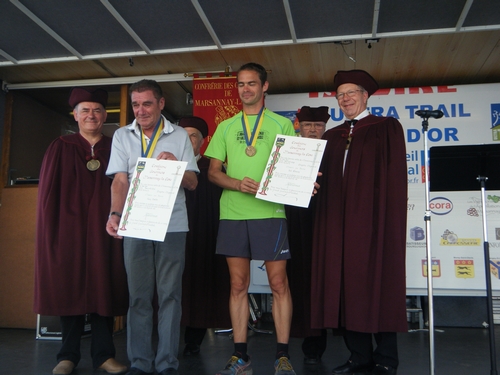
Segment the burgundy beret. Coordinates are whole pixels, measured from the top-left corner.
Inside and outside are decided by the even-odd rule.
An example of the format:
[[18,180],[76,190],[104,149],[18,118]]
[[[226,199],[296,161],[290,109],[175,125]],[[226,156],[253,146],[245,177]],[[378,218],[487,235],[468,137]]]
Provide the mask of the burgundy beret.
[[297,118],[299,122],[303,121],[320,122],[325,122],[325,123],[329,120],[330,116],[328,112],[329,107],[325,106],[315,107],[303,106],[297,114]]
[[203,138],[207,137],[208,135],[208,126],[205,120],[199,117],[193,116],[188,116],[190,117],[185,117],[181,118],[178,125],[184,128],[189,127],[198,129],[201,133]]
[[370,96],[377,91],[379,87],[377,82],[375,80],[370,74],[363,70],[352,70],[348,71],[338,71],[334,78],[334,84],[333,91],[337,92],[338,87],[343,84],[349,83],[354,84],[361,86],[368,92],[368,96]]
[[106,107],[108,98],[108,94],[106,90],[100,88],[86,87],[76,87],[71,89],[69,100],[69,105],[73,108],[78,104],[82,102],[94,102],[99,103]]

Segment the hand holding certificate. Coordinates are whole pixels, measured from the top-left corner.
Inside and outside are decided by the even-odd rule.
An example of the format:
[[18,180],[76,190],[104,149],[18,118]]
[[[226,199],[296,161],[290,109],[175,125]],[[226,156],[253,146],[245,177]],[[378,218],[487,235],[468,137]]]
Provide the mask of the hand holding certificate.
[[256,198],[289,205],[303,207],[308,207],[313,190],[319,168],[326,144],[326,140],[291,136],[277,135],[276,139],[257,193]]
[[186,161],[159,160],[148,158],[138,158],[127,196],[118,231],[119,236],[124,236],[159,241],[163,241],[165,237],[181,182],[187,165]]

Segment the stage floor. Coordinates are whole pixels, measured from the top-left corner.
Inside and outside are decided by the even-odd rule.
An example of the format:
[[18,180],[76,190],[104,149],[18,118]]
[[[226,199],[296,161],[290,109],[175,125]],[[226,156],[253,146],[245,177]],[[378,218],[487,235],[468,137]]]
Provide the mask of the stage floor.
[[[437,328],[435,334],[435,374],[444,375],[452,374],[457,375],[490,374],[489,338],[487,329],[475,328]],[[56,354],[60,346],[60,341],[35,340],[35,330],[10,329],[0,329],[0,374],[50,375],[56,363]],[[213,375],[224,366],[233,350],[232,341],[227,334],[216,334],[210,329],[203,343],[200,355],[192,357],[182,357],[184,345],[181,338],[179,361],[180,359],[179,375]],[[429,363],[429,343],[428,332],[418,330],[398,335],[400,358],[399,375],[417,375],[430,374]],[[301,339],[292,338],[290,342],[291,359],[297,375],[310,375],[331,374],[331,369],[344,363],[349,356],[341,337],[329,335],[327,349],[319,366],[304,365],[301,349]],[[248,345],[255,375],[274,375],[273,362],[275,347],[275,336],[249,332]],[[77,375],[104,374],[93,370],[90,358],[90,338],[82,338],[82,359],[74,372]],[[117,351],[116,359],[129,365],[126,352],[126,332],[115,334],[115,343]],[[497,347],[500,346],[500,327],[495,332]],[[273,328],[271,323],[263,323],[262,328]]]

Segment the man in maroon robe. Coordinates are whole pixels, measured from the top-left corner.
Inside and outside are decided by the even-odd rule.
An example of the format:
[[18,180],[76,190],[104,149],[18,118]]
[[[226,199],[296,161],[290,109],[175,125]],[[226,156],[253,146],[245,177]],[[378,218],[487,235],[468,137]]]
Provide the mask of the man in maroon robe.
[[101,89],[85,88],[74,88],[71,92],[69,103],[74,110],[74,117],[78,124],[79,133],[62,136],[52,142],[45,154],[40,173],[37,214],[34,311],[43,315],[60,316],[62,332],[62,346],[57,356],[58,365],[53,369],[53,374],[70,374],[80,361],[80,338],[84,329],[85,315],[90,313],[92,338],[91,353],[94,367],[115,374],[124,373],[128,368],[115,360],[115,349],[112,336],[115,316],[126,315],[128,308],[128,293],[121,241],[114,239],[107,234],[106,227],[110,204],[110,191],[111,181],[105,174],[111,150],[111,138],[102,135],[101,130],[106,117],[107,92]]
[[[322,356],[326,349],[327,341],[327,330],[311,330],[311,281],[312,241],[314,225],[314,214],[316,198],[312,198],[308,208],[292,206],[285,206],[287,220],[289,228],[288,237],[292,257],[287,264],[287,271],[292,298],[293,310],[291,333],[291,337],[303,337],[302,348],[305,364],[315,365],[319,363]],[[315,107],[303,106],[296,116],[299,123],[300,136],[306,138],[321,139],[326,129],[326,123],[330,118],[327,106]]]
[[[322,138],[328,141],[320,170],[323,174],[318,195],[313,249],[312,296],[312,323],[314,328],[332,327],[345,329],[344,339],[351,355],[347,363],[334,369],[333,374],[371,373],[376,374],[396,374],[398,365],[397,340],[396,332],[407,332],[405,270],[407,195],[407,175],[405,142],[402,126],[395,118],[372,116],[367,110],[367,100],[378,88],[378,84],[367,72],[360,70],[338,71],[334,79],[334,87],[339,106],[348,121],[326,132]],[[378,346],[372,349],[372,334]]]
[[202,118],[193,116],[181,118],[178,124],[186,130],[191,141],[199,170],[197,188],[192,191],[185,189],[189,226],[189,231],[186,239],[185,266],[183,275],[182,298],[182,315],[181,324],[186,326],[184,335],[185,347],[183,354],[187,356],[198,354],[204,337],[208,328],[228,328],[232,326],[227,305],[230,289],[229,273],[225,257],[215,253],[219,223],[219,204],[222,188],[208,181],[208,171],[210,160],[200,154],[200,150],[208,133],[208,125]]

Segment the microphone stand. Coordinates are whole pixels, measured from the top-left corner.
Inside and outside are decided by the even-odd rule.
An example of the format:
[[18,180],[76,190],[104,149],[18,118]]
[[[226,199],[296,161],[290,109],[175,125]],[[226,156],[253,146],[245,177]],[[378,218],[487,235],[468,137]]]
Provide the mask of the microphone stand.
[[488,318],[490,359],[490,366],[491,364],[490,373],[492,375],[497,375],[496,353],[495,342],[494,319],[493,312],[491,279],[490,266],[490,258],[488,237],[487,228],[485,183],[488,179],[488,177],[479,175],[476,179],[480,182],[481,188],[482,215],[484,244],[483,242],[486,283]]
[[432,264],[431,245],[430,241],[431,235],[431,217],[429,193],[430,190],[429,185],[429,180],[428,165],[429,161],[428,146],[428,120],[429,116],[422,116],[422,124],[424,144],[424,168],[423,177],[425,180],[425,203],[426,207],[424,220],[426,224],[426,242],[427,276],[428,298],[428,320],[429,342],[430,375],[434,375],[435,371],[434,340],[434,317],[433,294],[433,283]]

